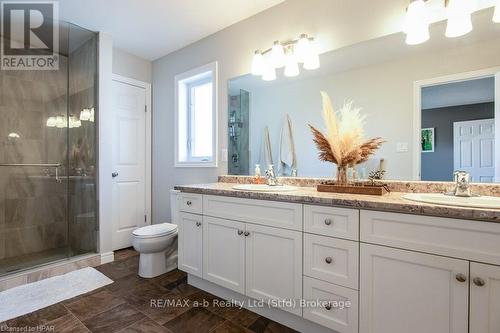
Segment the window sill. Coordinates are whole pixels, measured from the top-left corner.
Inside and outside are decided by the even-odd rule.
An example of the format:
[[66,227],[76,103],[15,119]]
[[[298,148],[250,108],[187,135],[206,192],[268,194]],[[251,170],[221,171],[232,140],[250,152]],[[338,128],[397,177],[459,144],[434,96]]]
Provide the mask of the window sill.
[[176,168],[214,168],[218,167],[217,163],[215,162],[176,162],[175,165]]

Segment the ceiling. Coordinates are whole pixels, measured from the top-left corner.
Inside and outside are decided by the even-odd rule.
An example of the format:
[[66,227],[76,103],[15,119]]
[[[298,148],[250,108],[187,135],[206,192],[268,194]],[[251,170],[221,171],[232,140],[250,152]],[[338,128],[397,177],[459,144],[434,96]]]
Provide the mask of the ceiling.
[[70,22],[94,31],[106,32],[112,36],[115,47],[149,60],[154,60],[197,41],[218,31],[280,3],[284,0],[186,0],[60,0],[59,5],[60,19]]
[[486,77],[488,78],[477,79],[426,87],[422,89],[422,110],[435,109],[444,107],[464,105],[483,103],[490,102],[494,102],[495,98],[495,81],[494,77]]

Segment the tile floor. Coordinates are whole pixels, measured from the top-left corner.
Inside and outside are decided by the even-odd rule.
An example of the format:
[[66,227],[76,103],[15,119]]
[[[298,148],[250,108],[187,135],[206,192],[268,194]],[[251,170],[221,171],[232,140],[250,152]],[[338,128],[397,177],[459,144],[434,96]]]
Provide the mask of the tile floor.
[[[143,279],[137,276],[138,254],[130,249],[115,252],[115,261],[95,268],[116,282],[107,286],[17,318],[0,323],[0,332],[16,331],[36,328],[50,332],[62,332],[67,333],[91,332],[108,333],[119,332],[123,333],[140,332],[163,333],[202,333],[206,332],[221,333],[287,333],[296,331],[247,310],[231,307],[213,307],[213,301],[217,297],[189,285],[185,273],[177,270],[152,279]],[[151,306],[151,300],[174,301],[176,306],[165,306],[161,303],[156,303],[160,306]],[[198,306],[204,298],[211,305],[207,307]]]

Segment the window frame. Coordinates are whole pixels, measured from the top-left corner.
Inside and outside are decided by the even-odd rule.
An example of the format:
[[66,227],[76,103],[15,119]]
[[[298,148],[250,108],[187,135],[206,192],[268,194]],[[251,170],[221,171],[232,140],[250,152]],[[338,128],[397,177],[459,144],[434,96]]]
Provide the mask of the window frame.
[[[192,69],[188,71],[175,76],[175,167],[218,167],[218,105],[217,101],[218,97],[218,84],[217,61],[212,63]],[[191,148],[193,110],[191,103],[192,97],[192,88],[208,83],[212,82],[212,156],[200,157],[193,157]]]

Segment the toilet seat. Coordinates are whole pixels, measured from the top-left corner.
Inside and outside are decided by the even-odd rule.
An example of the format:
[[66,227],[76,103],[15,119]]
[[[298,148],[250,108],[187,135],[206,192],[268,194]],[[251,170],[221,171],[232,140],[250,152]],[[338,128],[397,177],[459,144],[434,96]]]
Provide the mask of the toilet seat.
[[160,224],[155,224],[139,228],[133,231],[133,237],[144,239],[149,238],[153,238],[165,236],[176,233],[177,231],[177,225],[170,223],[162,223]]

